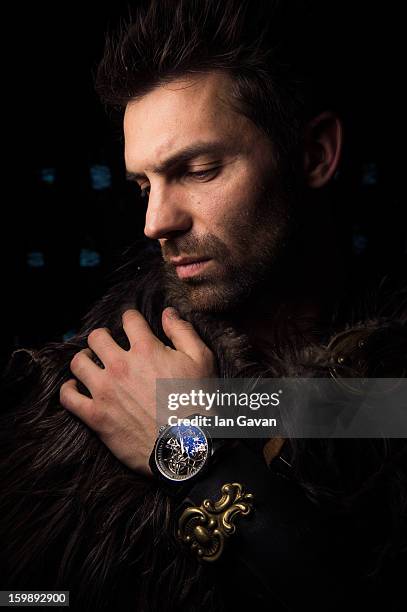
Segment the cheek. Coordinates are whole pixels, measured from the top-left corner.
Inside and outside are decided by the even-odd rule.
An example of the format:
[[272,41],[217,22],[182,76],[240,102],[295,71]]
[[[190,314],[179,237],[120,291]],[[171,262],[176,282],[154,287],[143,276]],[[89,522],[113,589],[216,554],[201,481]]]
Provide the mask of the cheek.
[[250,222],[253,217],[255,207],[258,197],[257,189],[253,189],[253,183],[248,174],[243,172],[237,172],[231,180],[225,181],[214,182],[210,187],[202,188],[201,193],[194,200],[194,207],[196,222],[205,226],[206,230],[219,236],[228,234],[228,228],[237,224],[243,226]]

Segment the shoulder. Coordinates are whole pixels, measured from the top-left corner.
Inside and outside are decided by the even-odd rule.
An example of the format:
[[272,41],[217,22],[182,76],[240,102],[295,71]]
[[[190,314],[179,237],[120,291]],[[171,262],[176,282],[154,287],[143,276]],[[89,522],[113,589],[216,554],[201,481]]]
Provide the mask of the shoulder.
[[331,364],[336,374],[341,375],[361,377],[407,377],[407,280],[385,277],[373,286],[365,287],[357,292],[352,293],[344,309],[347,313],[343,327],[337,327],[330,337],[327,346]]

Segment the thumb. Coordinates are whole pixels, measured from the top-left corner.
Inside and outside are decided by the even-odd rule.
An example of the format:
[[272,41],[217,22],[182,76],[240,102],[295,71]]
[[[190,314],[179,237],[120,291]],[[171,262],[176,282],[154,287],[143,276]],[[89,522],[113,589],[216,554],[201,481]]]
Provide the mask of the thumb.
[[171,307],[166,307],[162,314],[162,321],[163,329],[166,335],[171,341],[176,350],[183,352],[191,357],[194,361],[201,360],[203,355],[210,351],[196,331],[191,323],[181,318],[176,310]]

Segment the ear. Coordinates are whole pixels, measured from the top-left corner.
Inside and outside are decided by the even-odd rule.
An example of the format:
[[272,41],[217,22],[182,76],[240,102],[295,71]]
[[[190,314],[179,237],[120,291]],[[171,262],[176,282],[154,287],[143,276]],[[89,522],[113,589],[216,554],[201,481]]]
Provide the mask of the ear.
[[335,173],[339,162],[342,146],[342,141],[343,133],[342,124],[339,118],[335,113],[326,111],[311,120],[307,125],[305,129],[304,140],[304,169],[305,181],[308,186],[312,188],[319,188],[325,185]]

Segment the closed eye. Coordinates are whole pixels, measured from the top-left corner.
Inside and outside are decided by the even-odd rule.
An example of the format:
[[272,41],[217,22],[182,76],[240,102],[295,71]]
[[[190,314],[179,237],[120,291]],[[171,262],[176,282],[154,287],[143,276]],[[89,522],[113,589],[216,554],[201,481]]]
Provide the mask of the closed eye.
[[[190,178],[194,180],[202,181],[209,180],[214,177],[218,173],[220,166],[212,168],[207,170],[191,171],[185,173],[184,176]],[[140,187],[140,196],[144,199],[148,199],[150,192],[150,185],[145,187]]]
[[219,168],[220,167],[216,167],[207,170],[193,171],[188,172],[187,171],[186,176],[193,178],[193,179],[202,180],[208,179],[216,175]]

